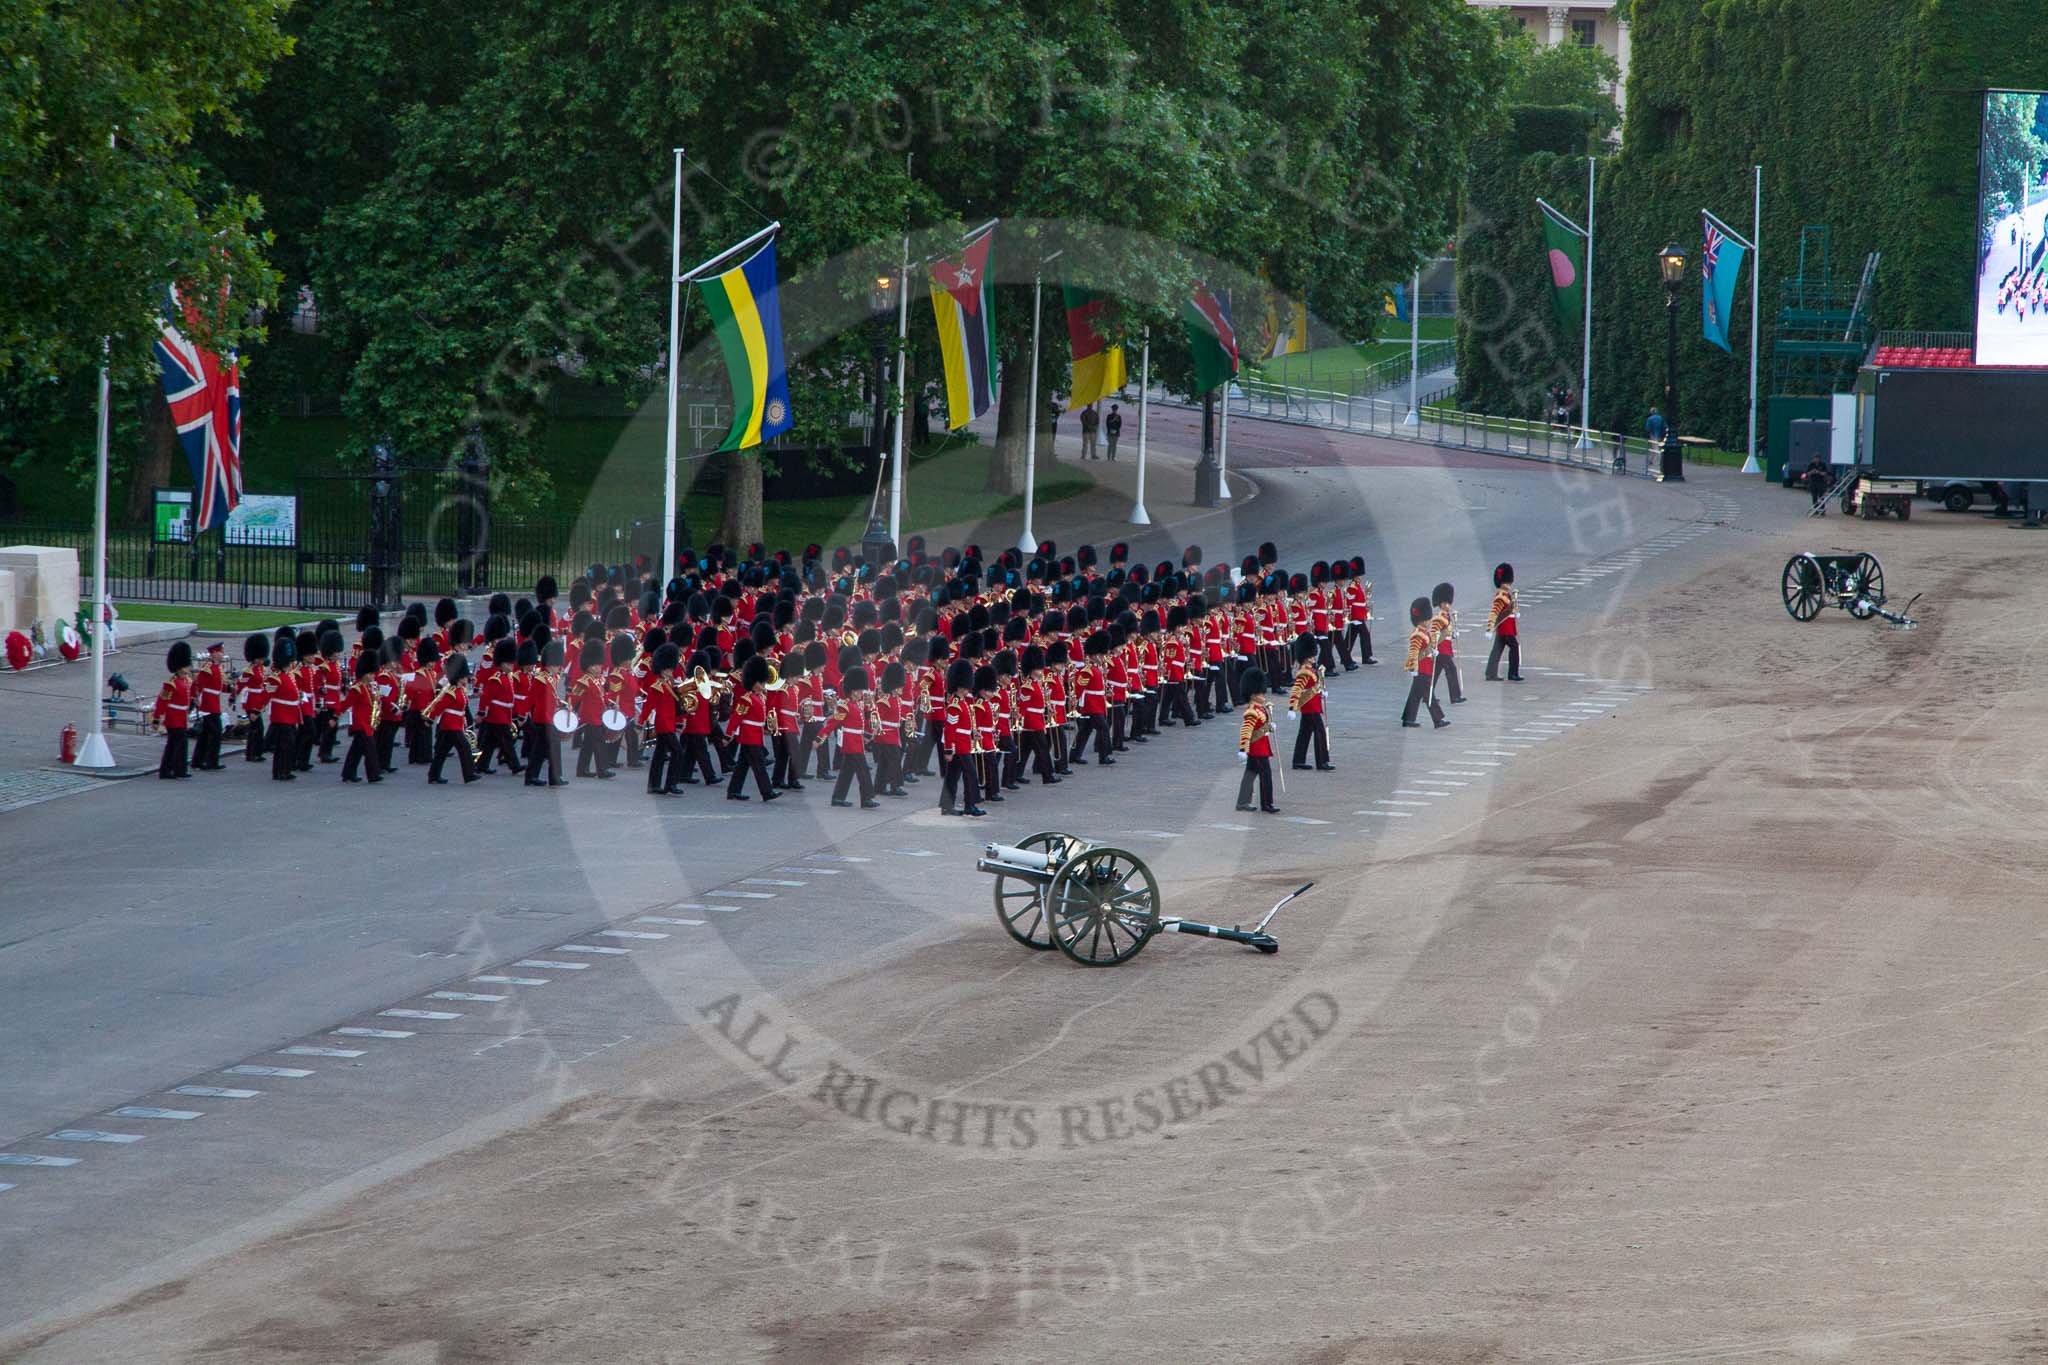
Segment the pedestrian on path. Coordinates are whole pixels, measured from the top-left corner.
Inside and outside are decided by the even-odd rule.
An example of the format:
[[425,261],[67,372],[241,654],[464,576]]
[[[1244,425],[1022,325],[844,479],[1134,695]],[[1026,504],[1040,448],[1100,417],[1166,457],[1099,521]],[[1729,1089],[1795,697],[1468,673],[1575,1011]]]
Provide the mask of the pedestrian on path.
[[1816,515],[1826,516],[1825,500],[1830,481],[1827,467],[1817,454],[1810,462],[1803,479],[1811,500],[1811,507]]
[[1106,439],[1108,461],[1115,462],[1117,458],[1117,448],[1123,424],[1123,420],[1117,405],[1113,402],[1110,411],[1103,423],[1103,429]]
[[1082,409],[1079,415],[1081,434],[1083,460],[1100,459],[1097,449],[1097,436],[1100,419],[1094,405],[1090,404]]

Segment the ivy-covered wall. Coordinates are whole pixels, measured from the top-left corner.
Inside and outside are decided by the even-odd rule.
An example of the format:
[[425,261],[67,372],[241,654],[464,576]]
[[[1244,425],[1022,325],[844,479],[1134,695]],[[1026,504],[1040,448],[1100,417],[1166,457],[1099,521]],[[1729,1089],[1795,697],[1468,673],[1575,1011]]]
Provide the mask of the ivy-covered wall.
[[[1962,331],[1970,327],[1980,93],[1988,88],[2048,89],[2048,7],[2039,0],[1635,0],[1624,146],[1599,173],[1599,244],[1595,268],[1594,422],[1635,431],[1662,391],[1665,347],[1664,291],[1656,272],[1655,252],[1674,240],[1694,258],[1680,310],[1682,428],[1739,449],[1747,426],[1748,274],[1730,324],[1734,355],[1709,346],[1700,335],[1698,261],[1703,207],[1748,233],[1752,165],[1764,165],[1762,391],[1768,397],[1776,287],[1795,270],[1802,224],[1831,227],[1835,276],[1854,283],[1867,252],[1882,251],[1877,314],[1880,327]],[[1460,266],[1460,309],[1496,348],[1517,332],[1484,327],[1500,289],[1485,271],[1499,269],[1519,300],[1513,319],[1533,346],[1501,352],[1529,359],[1511,379],[1489,374],[1486,354],[1468,357],[1461,323],[1461,393],[1477,406],[1529,414],[1554,376],[1540,366],[1559,360],[1576,376],[1577,330],[1560,337],[1550,319],[1536,194],[1575,214],[1584,212],[1583,161],[1511,153],[1529,121],[1516,120],[1522,131],[1495,140],[1470,180]],[[1470,227],[1481,216],[1520,237],[1495,241],[1493,227]],[[1535,342],[1538,320],[1551,331],[1547,356]]]

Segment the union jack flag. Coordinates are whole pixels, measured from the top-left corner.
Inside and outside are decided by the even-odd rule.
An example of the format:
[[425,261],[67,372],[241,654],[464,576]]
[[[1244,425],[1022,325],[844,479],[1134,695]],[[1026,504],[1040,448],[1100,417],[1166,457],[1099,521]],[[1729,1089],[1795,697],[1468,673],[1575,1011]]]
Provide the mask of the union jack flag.
[[168,288],[158,336],[154,346],[169,410],[192,471],[195,493],[192,533],[221,527],[242,496],[240,400],[237,356],[230,351],[224,365],[221,357],[198,347],[178,328],[179,319],[191,326],[197,319],[196,311],[175,286]]

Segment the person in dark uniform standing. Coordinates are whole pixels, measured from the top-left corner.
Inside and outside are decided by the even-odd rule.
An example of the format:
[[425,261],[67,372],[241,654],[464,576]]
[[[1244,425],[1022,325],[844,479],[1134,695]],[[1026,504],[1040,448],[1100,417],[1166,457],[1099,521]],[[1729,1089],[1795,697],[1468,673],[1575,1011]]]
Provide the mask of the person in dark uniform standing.
[[1411,602],[1410,611],[1412,627],[1404,668],[1411,678],[1410,690],[1401,718],[1402,727],[1419,727],[1418,711],[1426,703],[1435,727],[1442,728],[1450,724],[1433,694],[1435,659],[1435,637],[1431,628],[1432,610],[1428,598],[1418,597]]
[[183,640],[172,643],[167,653],[166,666],[170,674],[161,688],[153,709],[152,719],[165,733],[165,747],[160,761],[158,775],[160,779],[173,780],[189,777],[188,756],[189,721],[192,702],[192,652],[189,644]]
[[1123,421],[1117,404],[1112,403],[1110,410],[1103,423],[1103,431],[1106,441],[1106,454],[1108,462],[1116,462],[1117,452]]
[[222,732],[222,713],[226,687],[223,669],[224,642],[216,639],[208,646],[206,657],[193,674],[193,707],[198,723],[191,765],[197,771],[218,771],[224,767],[220,760]]
[[1271,761],[1273,754],[1271,712],[1266,698],[1267,684],[1263,671],[1254,665],[1241,670],[1238,681],[1239,695],[1243,710],[1238,745],[1239,754],[1246,767],[1241,779],[1236,808],[1241,811],[1254,810],[1251,799],[1255,781],[1259,792],[1258,811],[1278,813],[1273,798],[1273,777]]
[[1306,771],[1310,766],[1307,759],[1312,741],[1315,750],[1315,770],[1330,771],[1335,767],[1330,761],[1325,709],[1325,670],[1316,662],[1320,642],[1312,635],[1298,636],[1295,645],[1297,668],[1288,698],[1289,709],[1299,717],[1293,749],[1292,768]]
[[1504,652],[1508,662],[1507,681],[1521,682],[1521,653],[1518,624],[1519,612],[1512,564],[1502,563],[1496,566],[1493,576],[1496,589],[1490,608],[1487,631],[1494,638],[1484,673],[1485,680],[1500,681],[1499,665]]

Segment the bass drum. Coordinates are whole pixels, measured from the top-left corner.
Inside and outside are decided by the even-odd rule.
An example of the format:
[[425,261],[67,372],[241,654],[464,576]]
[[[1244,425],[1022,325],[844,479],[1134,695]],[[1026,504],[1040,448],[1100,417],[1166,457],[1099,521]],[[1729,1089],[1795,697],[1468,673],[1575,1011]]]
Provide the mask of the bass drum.
[[568,708],[564,707],[556,710],[552,720],[553,729],[565,736],[573,734],[578,727],[576,714]]

